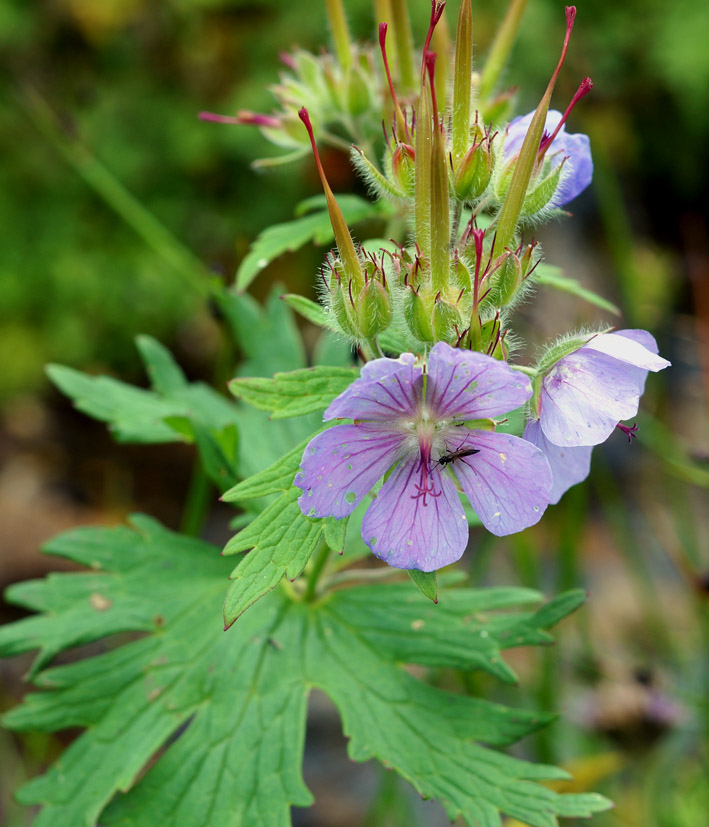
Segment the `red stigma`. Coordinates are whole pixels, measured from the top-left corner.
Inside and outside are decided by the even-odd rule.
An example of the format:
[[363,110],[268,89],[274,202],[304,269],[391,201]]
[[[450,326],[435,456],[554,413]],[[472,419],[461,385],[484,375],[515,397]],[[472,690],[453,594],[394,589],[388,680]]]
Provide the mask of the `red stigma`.
[[304,105],[297,114],[305,126],[308,133],[316,164],[319,174],[327,193],[326,183],[327,184],[326,178],[317,147],[312,126],[307,108]]
[[437,0],[432,0],[431,5],[431,13],[428,32],[423,49],[423,56],[427,54],[434,31],[443,13],[446,4]]
[[593,87],[593,83],[590,77],[586,77],[579,86],[562,116],[557,126],[551,135],[544,136],[540,145],[539,158],[541,159],[566,122],[574,107],[584,96],[590,92]]

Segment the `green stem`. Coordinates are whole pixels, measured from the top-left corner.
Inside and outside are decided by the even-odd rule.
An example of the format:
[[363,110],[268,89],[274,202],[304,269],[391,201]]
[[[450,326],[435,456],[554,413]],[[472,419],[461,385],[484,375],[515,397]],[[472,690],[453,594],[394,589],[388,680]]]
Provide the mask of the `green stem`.
[[212,486],[202,465],[201,459],[198,454],[195,460],[188,490],[183,514],[180,529],[183,534],[194,537],[199,536],[207,515],[212,500]]
[[508,366],[512,369],[523,373],[528,376],[536,378],[538,374],[538,370],[534,368],[529,367],[520,365],[509,364]]
[[367,340],[367,343],[373,354],[375,358],[384,358],[385,355],[380,345],[376,336]]
[[406,0],[391,0],[391,11],[399,73],[399,77],[404,93],[409,95],[416,89],[416,72],[414,66],[414,57],[413,38]]
[[402,571],[389,567],[386,569],[352,569],[334,574],[327,579],[327,587],[354,582],[374,582],[397,578],[402,580]]
[[351,48],[349,32],[345,13],[342,0],[326,0],[326,8],[334,45],[336,55],[341,66],[345,69],[349,68],[351,61]]
[[498,31],[485,64],[479,88],[479,100],[485,103],[492,93],[506,62],[515,41],[527,0],[512,0],[506,16]]
[[306,587],[303,596],[303,602],[312,602],[315,596],[317,584],[330,554],[330,548],[323,540],[314,555],[312,567],[309,573]]

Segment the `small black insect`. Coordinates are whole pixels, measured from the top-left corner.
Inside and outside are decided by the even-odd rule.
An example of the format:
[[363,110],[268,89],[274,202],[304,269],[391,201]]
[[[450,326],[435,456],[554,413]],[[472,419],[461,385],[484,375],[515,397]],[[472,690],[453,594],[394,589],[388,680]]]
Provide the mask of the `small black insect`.
[[462,449],[450,452],[452,453],[442,455],[437,461],[440,465],[445,466],[457,460],[479,453],[479,449],[474,449]]

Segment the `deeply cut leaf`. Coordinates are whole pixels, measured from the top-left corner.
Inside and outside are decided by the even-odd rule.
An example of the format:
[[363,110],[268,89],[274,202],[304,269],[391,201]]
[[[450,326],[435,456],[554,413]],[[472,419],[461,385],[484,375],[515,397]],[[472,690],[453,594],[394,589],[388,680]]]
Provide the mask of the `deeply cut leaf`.
[[286,373],[276,373],[272,379],[260,378],[238,378],[231,381],[229,385],[231,392],[248,402],[258,409],[271,412],[273,419],[292,417],[323,410],[358,377],[359,371],[354,368],[327,366],[320,366]]
[[229,565],[211,545],[171,533],[147,518],[135,518],[135,529],[77,529],[50,543],[47,550],[91,567],[91,573],[62,574],[9,589],[9,600],[46,612],[0,629],[0,652],[7,655],[42,647],[42,663],[63,650],[122,631],[143,631],[146,636],[72,664],[42,671],[35,681],[40,689],[4,718],[15,729],[53,731],[72,726],[84,729],[46,774],[28,783],[18,794],[24,803],[42,805],[36,826],[103,824],[135,827],[263,824],[288,827],[290,805],[306,806],[313,800],[301,776],[307,694],[312,686],[327,692],[341,712],[351,758],[361,761],[374,756],[403,775],[423,796],[439,798],[453,818],[460,812],[468,825],[499,827],[502,812],[536,827],[553,827],[556,815],[582,816],[609,806],[600,795],[562,795],[534,782],[566,776],[558,769],[526,763],[481,745],[503,746],[536,729],[549,718],[449,692],[425,684],[393,661],[430,664],[433,651],[441,663],[495,671],[475,654],[498,658],[500,649],[540,639],[540,628],[576,606],[580,596],[565,597],[535,612],[513,613],[511,607],[539,602],[537,594],[525,589],[445,590],[437,607],[423,601],[413,583],[341,590],[316,603],[292,602],[278,590],[251,608],[227,634],[222,631],[218,607]]
[[[259,234],[238,268],[236,279],[236,286],[239,291],[244,291],[264,268],[277,257],[288,251],[294,251],[311,241],[317,244],[326,244],[331,242],[334,238],[328,212],[324,207],[323,199],[318,197],[316,201],[310,199],[305,203],[311,206],[315,204],[323,206],[315,212],[285,223],[273,225]],[[365,200],[354,195],[338,195],[338,202],[348,226],[365,219],[381,215],[382,209],[379,205]]]
[[249,606],[277,585],[286,576],[293,581],[302,573],[317,545],[323,530],[322,522],[304,516],[297,501],[302,492],[298,489],[291,487],[227,544],[222,554],[229,555],[253,549],[242,558],[230,576],[233,582],[228,591],[224,606],[224,618],[225,628],[231,626]]

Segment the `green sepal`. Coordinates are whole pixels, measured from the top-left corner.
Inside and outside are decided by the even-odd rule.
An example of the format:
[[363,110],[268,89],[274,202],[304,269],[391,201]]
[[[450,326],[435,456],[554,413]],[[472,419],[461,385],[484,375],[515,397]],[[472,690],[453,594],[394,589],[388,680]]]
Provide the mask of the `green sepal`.
[[407,192],[403,190],[378,170],[376,166],[366,157],[362,151],[354,146],[350,154],[353,165],[368,185],[374,189],[380,198],[389,198],[395,201],[399,201],[407,196]]
[[433,331],[435,341],[450,341],[455,335],[456,327],[461,331],[461,318],[458,309],[443,299],[438,299],[434,304],[432,321]]
[[476,201],[485,193],[491,181],[494,165],[492,153],[487,140],[472,145],[456,170],[453,183],[454,192],[457,198],[464,202]]
[[392,318],[392,307],[390,298],[385,289],[380,282],[370,278],[361,293],[357,304],[358,326],[359,335],[365,339],[369,339],[380,334],[390,326]]
[[426,343],[431,343],[435,340],[430,316],[423,300],[419,294],[412,289],[408,289],[404,298],[404,315],[407,326],[412,334],[416,339]]
[[356,339],[358,334],[354,319],[355,310],[350,300],[349,295],[345,295],[346,288],[343,284],[341,278],[337,278],[334,274],[330,281],[330,290],[329,295],[331,311],[341,331],[352,338]]
[[329,548],[341,555],[344,550],[347,537],[347,529],[350,516],[338,519],[331,517],[327,517],[322,520],[323,532],[323,537]]
[[558,361],[587,344],[590,339],[597,333],[583,333],[581,334],[571,334],[547,348],[537,363],[537,370],[540,377],[552,368]]
[[564,162],[561,162],[545,177],[532,186],[525,197],[520,215],[522,217],[529,217],[534,215],[544,209],[552,200],[558,188],[562,173]]
[[410,577],[423,596],[430,600],[436,605],[438,602],[438,590],[437,571],[425,572],[415,569],[407,570]]
[[508,251],[502,258],[491,278],[494,285],[490,293],[495,295],[493,301],[497,306],[503,307],[513,302],[522,283],[522,270],[520,261],[515,253]]

